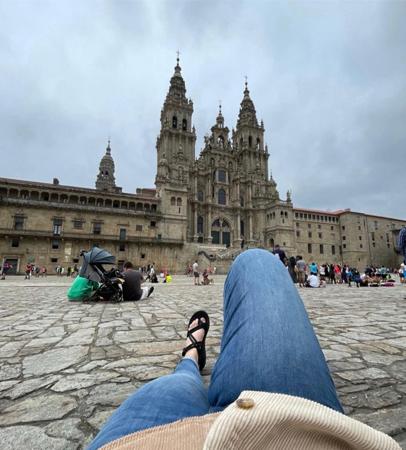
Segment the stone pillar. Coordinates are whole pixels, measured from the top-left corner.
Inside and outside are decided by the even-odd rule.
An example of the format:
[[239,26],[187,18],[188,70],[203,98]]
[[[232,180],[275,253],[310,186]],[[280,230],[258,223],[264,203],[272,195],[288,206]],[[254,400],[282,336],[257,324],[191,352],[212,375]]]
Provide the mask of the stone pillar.
[[211,221],[212,223],[211,214],[211,205],[209,205],[208,208],[207,216],[206,231],[206,239],[208,244],[211,244],[212,240],[211,231]]
[[193,174],[194,176],[194,197],[193,195],[194,201],[194,209],[193,216],[194,230],[193,241],[196,242],[198,241],[197,224],[197,211],[198,207],[197,188],[197,172]]
[[248,220],[248,240],[249,244],[253,244],[253,235],[252,216],[252,179],[249,183],[248,188],[248,203],[250,210],[249,209]]
[[193,218],[194,228],[194,232],[193,241],[196,242],[198,241],[197,228],[197,203],[194,204]]
[[234,247],[240,248],[242,239],[241,238],[241,230],[240,226],[241,226],[240,204],[240,185],[239,180],[237,180],[236,187],[236,195],[237,197],[235,205],[237,209],[236,219],[235,230],[235,234],[233,244]]

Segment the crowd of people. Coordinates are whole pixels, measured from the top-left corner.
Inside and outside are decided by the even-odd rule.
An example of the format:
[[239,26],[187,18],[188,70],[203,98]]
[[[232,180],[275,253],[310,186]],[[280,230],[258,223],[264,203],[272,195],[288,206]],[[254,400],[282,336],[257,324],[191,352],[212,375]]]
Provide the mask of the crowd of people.
[[318,264],[315,262],[307,263],[302,256],[291,257],[287,258],[285,252],[276,245],[273,253],[284,263],[291,276],[292,280],[301,287],[324,287],[328,284],[346,284],[350,288],[353,284],[357,287],[365,287],[370,286],[374,287],[383,286],[393,286],[396,280],[396,275],[399,275],[400,282],[403,283],[406,276],[406,267],[403,262],[399,269],[383,267],[370,266],[366,267],[362,273],[356,267],[352,267],[347,264],[328,263]]

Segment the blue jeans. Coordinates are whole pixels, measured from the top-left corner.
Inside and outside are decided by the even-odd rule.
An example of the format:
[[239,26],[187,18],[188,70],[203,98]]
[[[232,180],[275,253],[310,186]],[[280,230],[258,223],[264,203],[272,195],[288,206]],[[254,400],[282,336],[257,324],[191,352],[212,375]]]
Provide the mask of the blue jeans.
[[222,410],[235,400],[244,389],[288,394],[312,400],[338,411],[343,412],[325,359],[302,302],[285,266],[270,252],[258,249],[245,251],[234,262],[226,279],[224,291],[224,329],[221,344],[221,352],[212,372],[210,388],[206,391],[197,366],[192,359],[182,359],[174,373],[157,379],[141,387],[116,410],[90,445],[89,449],[94,450],[107,443],[128,434],[155,426],[172,422],[186,417],[197,416]]

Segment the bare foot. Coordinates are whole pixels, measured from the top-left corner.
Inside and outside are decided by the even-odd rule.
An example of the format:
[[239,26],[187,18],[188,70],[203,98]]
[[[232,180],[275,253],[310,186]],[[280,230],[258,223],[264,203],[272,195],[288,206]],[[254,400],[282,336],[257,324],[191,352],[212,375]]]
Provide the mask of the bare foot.
[[[201,342],[204,338],[205,334],[205,329],[201,328],[192,334],[194,338],[195,338],[197,342]],[[196,348],[192,348],[186,352],[185,356],[194,359],[197,364],[198,362],[198,353]],[[199,324],[199,319],[195,319],[190,325],[188,329],[189,330],[193,329],[195,327]],[[192,344],[192,342],[188,337],[186,340],[185,348],[186,347],[191,344]],[[200,321],[204,323],[206,322],[204,318],[201,318]]]

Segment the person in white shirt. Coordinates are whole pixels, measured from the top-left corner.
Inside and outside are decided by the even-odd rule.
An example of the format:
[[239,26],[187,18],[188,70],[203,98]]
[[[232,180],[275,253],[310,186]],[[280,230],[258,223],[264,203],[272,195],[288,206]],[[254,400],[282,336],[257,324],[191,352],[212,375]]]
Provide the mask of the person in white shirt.
[[310,274],[307,279],[306,283],[306,287],[316,288],[320,287],[320,282],[318,276],[314,274]]
[[193,273],[194,279],[194,285],[198,285],[200,284],[199,279],[198,265],[197,261],[195,261],[192,266]]

